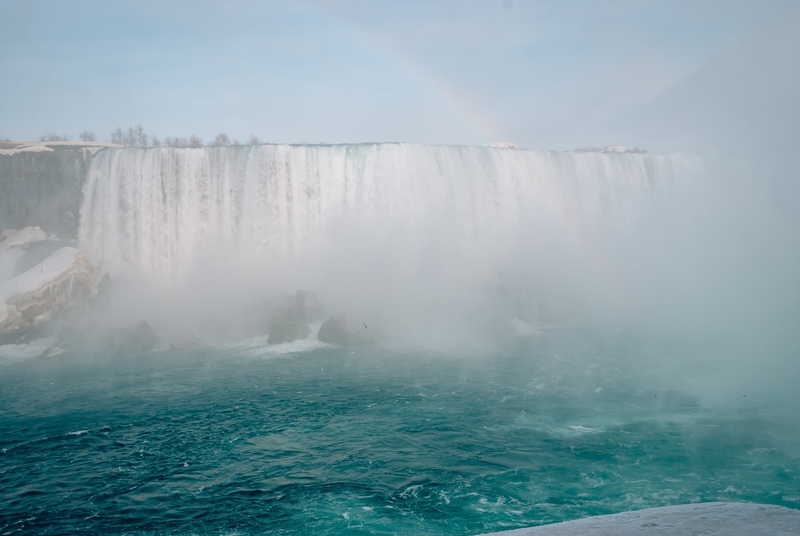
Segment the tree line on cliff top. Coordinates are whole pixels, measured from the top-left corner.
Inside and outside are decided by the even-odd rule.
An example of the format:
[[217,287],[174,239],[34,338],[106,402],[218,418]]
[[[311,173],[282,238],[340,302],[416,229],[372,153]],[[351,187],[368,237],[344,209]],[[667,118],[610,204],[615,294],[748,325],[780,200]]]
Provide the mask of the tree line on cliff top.
[[[171,147],[200,147],[208,145],[215,146],[234,146],[241,145],[238,139],[229,137],[225,132],[221,133],[208,143],[205,143],[199,136],[193,135],[186,137],[166,137],[162,140],[155,134],[149,134],[145,132],[140,123],[139,125],[129,127],[125,130],[118,128],[111,133],[111,142],[130,147],[158,147],[162,146]],[[248,141],[247,145],[256,145],[262,143],[257,136],[251,135]]]
[[[164,147],[194,148],[208,145],[215,146],[235,146],[242,145],[238,139],[229,137],[226,133],[220,133],[207,144],[199,136],[193,135],[186,137],[165,137],[161,139],[155,134],[147,134],[140,123],[135,126],[130,126],[126,129],[118,128],[110,133],[110,142],[128,147]],[[60,135],[53,133],[48,133],[38,138],[42,142],[53,141],[71,141],[72,137],[66,134]],[[80,140],[86,142],[97,142],[97,136],[91,131],[84,131],[79,134]],[[246,145],[256,145],[262,143],[256,135],[251,135]]]

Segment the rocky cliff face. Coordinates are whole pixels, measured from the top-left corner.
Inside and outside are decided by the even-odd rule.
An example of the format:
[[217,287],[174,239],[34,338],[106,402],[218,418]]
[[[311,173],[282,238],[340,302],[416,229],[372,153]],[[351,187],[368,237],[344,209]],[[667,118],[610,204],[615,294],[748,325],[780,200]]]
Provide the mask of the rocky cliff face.
[[37,143],[3,142],[0,146],[0,229],[18,229],[30,226],[39,226],[48,234],[69,242],[77,238],[78,225],[83,186],[93,154],[108,144],[63,142]]

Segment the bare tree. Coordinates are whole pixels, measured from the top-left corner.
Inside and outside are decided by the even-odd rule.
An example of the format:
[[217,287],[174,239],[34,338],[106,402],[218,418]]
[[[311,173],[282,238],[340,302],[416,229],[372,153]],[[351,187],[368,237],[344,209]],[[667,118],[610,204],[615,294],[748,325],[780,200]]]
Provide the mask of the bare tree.
[[165,144],[169,147],[173,147],[177,148],[184,147],[189,147],[189,142],[186,138],[178,137],[166,137],[165,140]]
[[56,141],[68,141],[72,138],[69,135],[65,134],[61,136],[51,132],[49,132],[44,135],[39,137],[39,142]]
[[213,142],[213,145],[218,146],[226,146],[230,144],[230,138],[225,133],[221,133],[216,136],[216,137]]
[[124,136],[123,140],[123,144],[128,147],[134,147],[136,142],[136,132],[133,126],[129,126]]
[[135,139],[136,145],[134,146],[141,147],[146,147],[148,144],[148,136],[145,132],[141,124],[137,124],[135,128]]
[[96,135],[91,131],[82,131],[79,136],[82,141],[87,142],[96,142],[97,140]]
[[257,136],[253,134],[251,134],[248,143],[250,145],[257,145],[261,144],[261,142]]
[[150,137],[150,142],[153,147],[160,147],[161,145],[161,141],[157,136],[156,134],[152,134]]
[[121,128],[118,127],[116,130],[111,133],[111,143],[113,143],[121,145],[123,144],[123,140],[124,134]]
[[189,144],[188,142],[189,147],[196,148],[202,147],[203,145],[202,139],[195,135],[191,135],[189,139]]
[[237,138],[233,138],[232,143],[230,143],[234,146],[239,146],[240,144],[239,140]]

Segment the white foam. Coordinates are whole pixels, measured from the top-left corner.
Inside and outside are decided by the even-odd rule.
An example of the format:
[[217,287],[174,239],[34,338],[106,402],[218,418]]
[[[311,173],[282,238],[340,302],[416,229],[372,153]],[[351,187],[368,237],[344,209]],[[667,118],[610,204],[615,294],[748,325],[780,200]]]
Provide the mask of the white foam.
[[543,335],[544,331],[537,326],[531,325],[515,317],[510,322],[516,336],[521,337],[538,337]]
[[602,431],[603,430],[592,428],[586,427],[578,425],[572,425],[574,426],[569,426],[570,429],[576,432],[581,434],[592,433],[597,433]]
[[268,344],[269,335],[262,335],[246,339],[226,346],[225,348],[232,350],[238,354],[253,357],[268,357],[292,353],[306,352],[331,346],[318,340],[318,334],[323,321],[311,324],[311,332],[308,338],[280,344]]
[[35,340],[25,344],[12,344],[0,345],[0,363],[6,363],[6,364],[37,357],[44,351],[56,342],[56,338],[48,337]]

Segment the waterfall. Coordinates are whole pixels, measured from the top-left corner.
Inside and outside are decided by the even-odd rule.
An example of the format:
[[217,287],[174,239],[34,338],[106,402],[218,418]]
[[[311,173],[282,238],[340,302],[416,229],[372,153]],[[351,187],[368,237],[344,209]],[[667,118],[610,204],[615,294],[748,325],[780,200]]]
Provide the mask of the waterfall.
[[385,143],[345,145],[271,145],[197,148],[105,149],[94,157],[85,185],[78,245],[90,260],[117,279],[159,281],[164,291],[148,291],[152,296],[180,288],[182,297],[170,298],[196,310],[236,310],[253,297],[310,288],[321,294],[334,311],[351,311],[372,323],[397,326],[405,322],[404,333],[496,332],[515,318],[530,322],[559,322],[579,318],[637,317],[637,299],[673,276],[668,267],[678,255],[648,243],[647,229],[660,229],[659,215],[682,205],[673,194],[694,183],[707,164],[697,155],[535,151],[504,148]]
[[337,220],[356,217],[361,224],[381,225],[389,221],[402,223],[407,239],[423,239],[442,225],[448,228],[448,239],[466,250],[521,231],[524,226],[546,218],[566,232],[567,238],[584,247],[592,227],[602,218],[624,222],[635,216],[643,200],[684,177],[699,164],[697,158],[683,155],[550,152],[493,148],[404,144],[361,144],[353,145],[271,145],[185,149],[164,148],[104,150],[94,158],[86,182],[79,229],[79,247],[93,260],[112,272],[175,275],[189,269],[198,250],[206,244],[222,243],[236,251],[262,254],[278,263],[303,254]]

